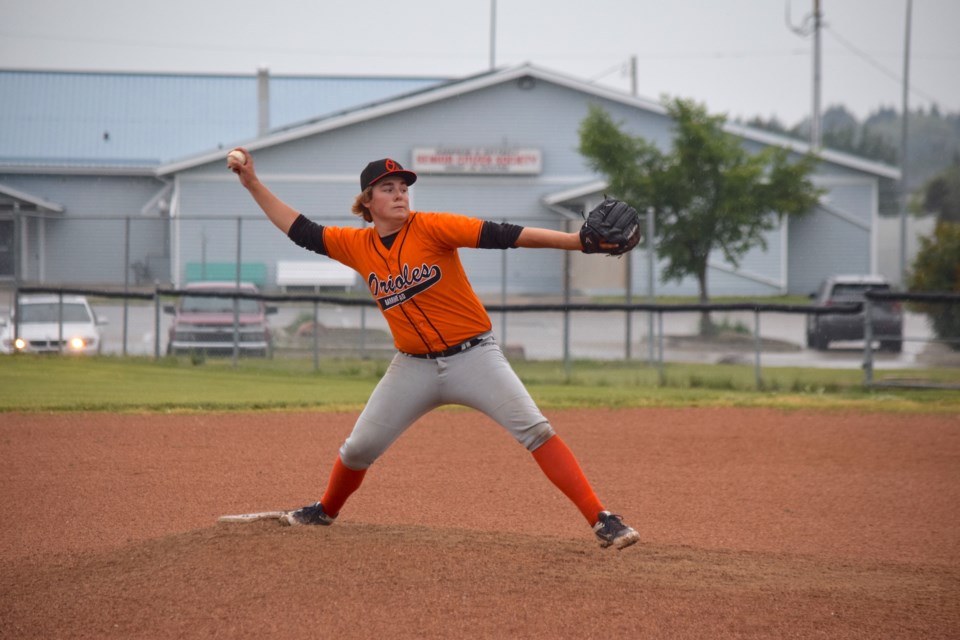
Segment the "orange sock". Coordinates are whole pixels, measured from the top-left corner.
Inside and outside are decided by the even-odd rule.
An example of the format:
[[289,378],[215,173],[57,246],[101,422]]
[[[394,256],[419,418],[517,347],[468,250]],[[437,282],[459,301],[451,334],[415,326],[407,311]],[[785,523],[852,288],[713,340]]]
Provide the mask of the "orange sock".
[[338,454],[333,467],[326,490],[321,500],[325,512],[331,516],[337,516],[350,495],[359,488],[366,473],[366,469],[360,470],[351,469],[343,464]]
[[597,522],[597,514],[604,509],[571,450],[558,435],[554,435],[532,453],[534,458],[549,480],[569,498],[592,526]]

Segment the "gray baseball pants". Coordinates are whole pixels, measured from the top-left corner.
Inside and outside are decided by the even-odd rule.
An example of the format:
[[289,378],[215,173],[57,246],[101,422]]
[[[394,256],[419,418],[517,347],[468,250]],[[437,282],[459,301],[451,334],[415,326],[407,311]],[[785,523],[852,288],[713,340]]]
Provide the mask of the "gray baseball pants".
[[339,450],[343,465],[356,470],[366,469],[418,419],[433,409],[448,404],[459,404],[479,410],[501,425],[529,451],[534,451],[555,433],[510,365],[499,346],[491,336],[472,348],[452,356],[433,359],[420,359],[399,352],[392,360],[387,371],[374,390],[352,431]]

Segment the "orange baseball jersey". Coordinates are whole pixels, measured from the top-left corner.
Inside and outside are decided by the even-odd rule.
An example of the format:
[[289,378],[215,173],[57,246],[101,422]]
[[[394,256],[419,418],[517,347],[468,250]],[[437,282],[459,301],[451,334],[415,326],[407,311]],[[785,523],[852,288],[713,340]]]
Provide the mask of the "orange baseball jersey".
[[[322,252],[360,273],[388,323],[397,349],[403,352],[417,354],[441,351],[490,330],[492,321],[468,281],[457,251],[461,247],[478,248],[484,220],[448,213],[412,212],[388,250],[373,228],[322,227]],[[316,243],[304,244],[300,245],[317,251]]]

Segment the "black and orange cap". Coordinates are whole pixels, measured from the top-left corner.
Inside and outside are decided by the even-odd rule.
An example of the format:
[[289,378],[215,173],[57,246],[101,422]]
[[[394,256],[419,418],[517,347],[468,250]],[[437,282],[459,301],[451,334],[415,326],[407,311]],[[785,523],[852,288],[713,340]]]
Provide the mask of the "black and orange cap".
[[397,162],[388,158],[370,162],[361,173],[360,180],[361,191],[374,184],[380,180],[388,176],[395,175],[402,177],[408,186],[416,182],[417,176],[414,172],[406,170]]

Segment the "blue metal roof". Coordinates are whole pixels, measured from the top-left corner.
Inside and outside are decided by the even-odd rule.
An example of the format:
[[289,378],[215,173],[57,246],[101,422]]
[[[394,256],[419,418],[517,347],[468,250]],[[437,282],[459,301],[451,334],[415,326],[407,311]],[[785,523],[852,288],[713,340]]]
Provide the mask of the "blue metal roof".
[[[210,149],[229,146],[256,137],[258,122],[257,75],[210,75],[0,70],[0,163],[42,166],[128,167],[156,165]],[[444,83],[445,77],[379,77],[269,76],[269,128],[273,129]]]

